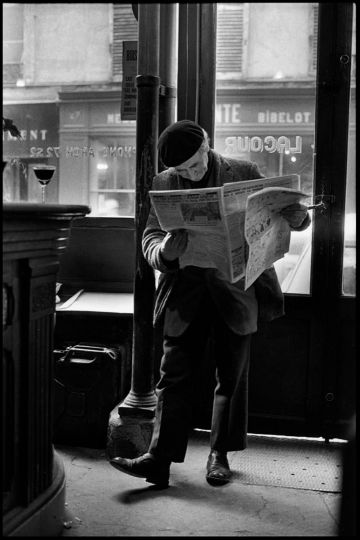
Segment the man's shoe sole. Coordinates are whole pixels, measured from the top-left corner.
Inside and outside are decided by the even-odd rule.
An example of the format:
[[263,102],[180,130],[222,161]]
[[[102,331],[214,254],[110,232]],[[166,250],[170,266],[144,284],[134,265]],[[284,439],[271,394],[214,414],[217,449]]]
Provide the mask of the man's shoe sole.
[[146,482],[156,485],[159,488],[164,488],[164,489],[169,487],[169,480],[156,477],[148,477],[147,479],[146,477]]
[[115,468],[120,471],[124,473],[132,476],[141,478],[145,478],[145,475],[138,474],[133,472],[128,469],[124,468],[120,465],[117,463],[110,460],[110,464]]
[[151,483],[164,488],[169,486],[169,481],[168,477],[164,477],[153,475],[155,476],[150,476],[146,477],[146,475],[139,474],[122,467],[122,466],[115,462],[115,463],[110,460],[110,464],[115,468],[120,471],[131,476],[139,478],[145,478],[146,482]]
[[230,482],[230,476],[228,477],[223,478],[215,477],[208,475],[206,475],[206,479],[209,484],[213,486],[221,486],[226,484]]

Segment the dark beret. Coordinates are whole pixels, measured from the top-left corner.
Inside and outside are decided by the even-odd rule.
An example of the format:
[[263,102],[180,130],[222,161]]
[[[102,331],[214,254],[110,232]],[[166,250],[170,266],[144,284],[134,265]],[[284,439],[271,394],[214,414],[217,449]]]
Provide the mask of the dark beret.
[[181,120],[167,127],[161,134],[158,141],[158,149],[161,162],[167,167],[172,167],[177,166],[183,163],[193,156],[198,150],[204,140],[204,134],[201,126],[190,120]]

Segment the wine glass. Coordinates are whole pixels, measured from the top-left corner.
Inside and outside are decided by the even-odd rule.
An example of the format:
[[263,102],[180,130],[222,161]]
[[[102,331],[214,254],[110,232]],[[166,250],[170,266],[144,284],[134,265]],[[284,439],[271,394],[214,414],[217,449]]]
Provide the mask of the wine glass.
[[46,195],[46,187],[52,178],[56,169],[55,165],[38,164],[33,166],[34,173],[41,186],[42,192],[42,203],[45,203]]

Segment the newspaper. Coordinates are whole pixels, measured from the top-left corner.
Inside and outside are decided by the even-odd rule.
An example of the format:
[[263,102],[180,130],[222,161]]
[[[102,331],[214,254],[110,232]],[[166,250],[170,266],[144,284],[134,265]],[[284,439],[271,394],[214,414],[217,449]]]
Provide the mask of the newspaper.
[[299,189],[300,179],[299,175],[291,175],[228,183],[219,187],[196,189],[149,191],[153,207],[162,229],[168,232],[177,229],[185,229],[188,234],[188,243],[186,251],[179,259],[180,268],[192,265],[205,268],[216,268],[225,279],[234,283],[245,277],[245,291],[253,283],[262,272],[288,251],[290,240],[290,228],[287,222],[279,213],[281,209],[308,196]]

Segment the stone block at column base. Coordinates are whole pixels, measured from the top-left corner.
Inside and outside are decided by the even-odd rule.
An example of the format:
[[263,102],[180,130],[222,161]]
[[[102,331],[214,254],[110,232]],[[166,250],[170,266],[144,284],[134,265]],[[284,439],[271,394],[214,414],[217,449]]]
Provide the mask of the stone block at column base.
[[118,404],[111,412],[109,418],[107,440],[107,455],[108,459],[118,456],[129,458],[135,458],[147,452],[149,447],[153,430],[154,421],[154,417],[150,418],[146,418],[136,414],[118,415]]

